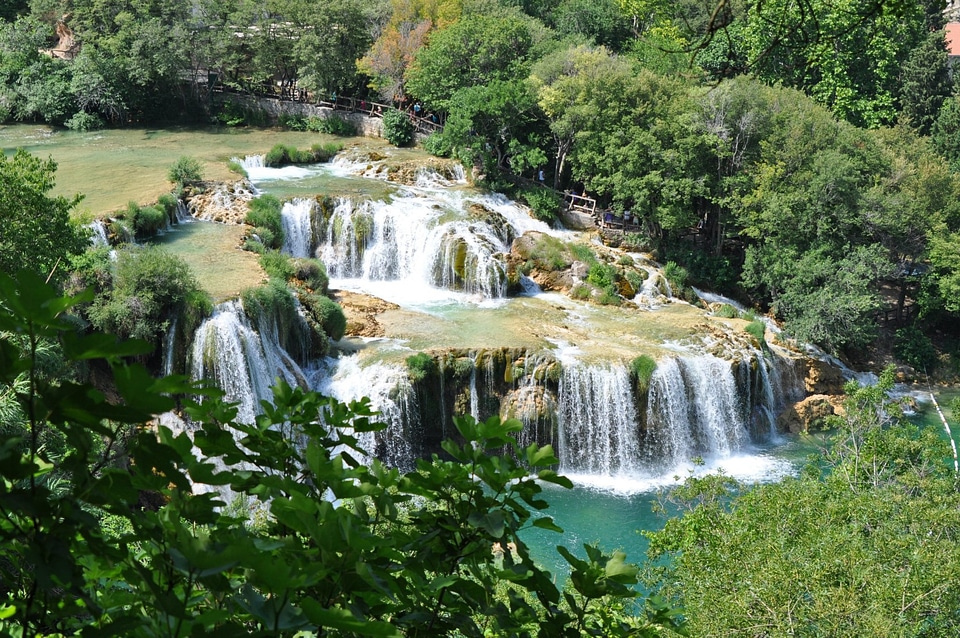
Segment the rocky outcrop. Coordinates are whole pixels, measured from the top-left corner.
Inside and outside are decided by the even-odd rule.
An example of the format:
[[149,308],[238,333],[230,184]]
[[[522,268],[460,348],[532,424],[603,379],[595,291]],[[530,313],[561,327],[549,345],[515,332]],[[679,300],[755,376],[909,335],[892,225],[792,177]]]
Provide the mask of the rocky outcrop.
[[811,358],[807,358],[807,372],[804,381],[805,388],[809,395],[839,395],[843,393],[844,379],[839,368],[827,362]]
[[842,397],[833,395],[816,394],[807,397],[784,410],[778,417],[777,422],[779,431],[795,433],[819,431],[830,428],[829,417],[834,416],[840,416],[844,413],[842,403]]
[[201,220],[212,221],[222,223],[243,224],[249,209],[249,203],[255,196],[252,186],[245,180],[239,180],[231,183],[215,182],[200,182],[186,187],[183,198],[191,215]]
[[377,319],[378,315],[386,311],[398,309],[398,305],[386,301],[372,296],[354,292],[338,290],[330,290],[330,297],[342,307],[347,323],[345,334],[349,336],[362,337],[379,337],[384,335],[384,329]]

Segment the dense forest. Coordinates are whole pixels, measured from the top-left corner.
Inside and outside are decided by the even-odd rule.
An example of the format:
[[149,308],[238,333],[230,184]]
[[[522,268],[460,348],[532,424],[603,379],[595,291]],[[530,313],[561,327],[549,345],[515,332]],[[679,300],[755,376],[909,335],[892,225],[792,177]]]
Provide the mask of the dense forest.
[[[379,427],[365,404],[346,405],[281,384],[267,413],[247,425],[211,391],[177,378],[154,379],[145,366],[171,312],[196,325],[211,306],[187,268],[158,249],[92,250],[71,213],[78,202],[51,196],[56,164],[19,152],[0,161],[0,633],[15,635],[452,635],[456,636],[857,635],[949,636],[960,623],[957,568],[958,484],[942,440],[906,423],[888,396],[893,368],[871,389],[852,384],[834,442],[798,477],[748,490],[719,476],[690,480],[670,499],[680,514],[651,536],[650,562],[644,570],[591,546],[585,559],[568,554],[571,582],[559,587],[531,558],[519,532],[526,527],[555,528],[537,480],[566,485],[550,449],[516,444],[517,421],[457,419],[458,442],[444,443],[446,455],[407,473],[362,459],[354,434]],[[636,215],[641,223],[630,244],[676,266],[684,283],[724,292],[780,320],[788,334],[856,362],[896,360],[905,374],[954,380],[960,367],[960,109],[945,45],[945,2],[906,0],[763,2],[628,0],[7,0],[0,9],[0,122],[41,122],[74,130],[164,124],[262,125],[263,115],[233,107],[223,95],[249,94],[320,103],[338,96],[377,101],[402,111],[431,114],[443,127],[420,142],[427,151],[471,166],[479,184],[526,200],[539,216],[554,217],[564,191],[588,194],[616,216]],[[316,331],[315,354],[343,335],[343,313],[329,299],[322,263],[281,259],[269,250],[280,203],[264,197],[249,211],[272,282],[244,301],[265,308],[304,299]],[[128,236],[150,232],[175,213],[176,200],[127,210]],[[196,436],[141,425],[175,406],[199,425]],[[193,482],[217,485],[237,496],[230,508],[190,489]],[[186,157],[169,175],[176,190],[199,175]],[[193,447],[248,469],[232,471],[193,457]],[[532,187],[542,170],[551,189]]]

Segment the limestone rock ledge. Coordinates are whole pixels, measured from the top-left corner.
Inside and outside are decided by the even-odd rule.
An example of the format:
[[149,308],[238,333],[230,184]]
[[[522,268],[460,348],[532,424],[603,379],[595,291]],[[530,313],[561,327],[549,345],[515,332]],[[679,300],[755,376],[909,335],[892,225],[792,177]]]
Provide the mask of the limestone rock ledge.
[[828,428],[828,416],[842,416],[844,412],[842,404],[844,397],[835,395],[815,394],[805,398],[784,410],[778,417],[777,422],[779,431],[795,433],[820,431]]

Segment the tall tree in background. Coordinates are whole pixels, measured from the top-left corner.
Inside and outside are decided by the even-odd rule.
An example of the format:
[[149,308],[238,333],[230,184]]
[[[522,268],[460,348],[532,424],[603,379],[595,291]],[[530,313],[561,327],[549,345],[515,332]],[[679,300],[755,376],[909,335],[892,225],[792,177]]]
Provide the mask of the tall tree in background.
[[80,201],[79,195],[70,201],[61,196],[51,197],[49,193],[53,187],[56,164],[52,159],[41,160],[20,149],[10,158],[0,155],[0,271],[14,274],[25,267],[46,277],[67,266],[62,262],[71,255],[81,253],[86,246],[87,239],[79,227],[69,219],[71,211]]

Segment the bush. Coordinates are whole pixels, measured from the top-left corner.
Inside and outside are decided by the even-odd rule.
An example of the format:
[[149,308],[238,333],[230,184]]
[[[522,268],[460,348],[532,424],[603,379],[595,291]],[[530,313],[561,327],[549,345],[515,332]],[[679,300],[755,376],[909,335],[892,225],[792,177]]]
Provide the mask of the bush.
[[425,138],[422,143],[424,150],[433,155],[440,157],[450,157],[452,150],[451,146],[448,141],[441,132],[434,132]]
[[384,113],[383,120],[383,135],[393,145],[399,147],[409,146],[413,143],[415,130],[414,125],[410,118],[405,112],[395,109],[389,109]]
[[591,265],[597,262],[597,258],[592,249],[585,245],[575,243],[568,246],[575,259],[589,265]]
[[342,150],[343,145],[335,143],[313,144],[309,150],[300,150],[294,147],[282,144],[278,144],[271,148],[265,155],[264,164],[270,167],[278,167],[290,164],[304,164],[325,162]]
[[299,313],[298,305],[293,293],[284,281],[276,278],[272,278],[267,284],[243,290],[241,294],[241,298],[245,312],[260,332],[272,331],[275,327],[280,344],[298,361],[305,362],[309,337],[306,331],[307,327]]
[[410,379],[415,383],[420,382],[430,376],[435,376],[440,372],[434,359],[429,354],[421,352],[411,356],[407,357],[406,362]]
[[325,295],[328,291],[329,280],[325,266],[319,259],[309,258],[297,258],[291,260],[291,264],[294,271],[293,277],[303,282],[311,290]]
[[267,273],[269,277],[278,279],[285,282],[291,279],[295,272],[294,267],[289,257],[277,250],[269,250],[262,253],[259,262],[261,266]]
[[160,207],[141,207],[135,202],[129,202],[126,210],[125,217],[135,237],[141,239],[151,237],[167,226],[168,217],[164,209]]
[[588,273],[587,281],[599,288],[605,289],[615,285],[617,278],[617,270],[613,265],[597,261],[591,266]]
[[622,248],[635,252],[649,252],[653,250],[654,244],[652,240],[644,234],[636,232],[627,232],[623,237],[620,244]]
[[159,247],[131,247],[118,251],[113,276],[113,288],[95,299],[89,311],[89,318],[96,328],[113,334],[123,339],[141,339],[157,344],[174,316],[183,313],[199,316],[208,314],[212,308],[209,298],[202,290],[186,263]]
[[930,338],[926,335],[915,325],[910,325],[897,330],[895,334],[893,349],[895,356],[917,370],[926,371],[935,367],[938,359],[936,350]]
[[200,162],[194,158],[185,156],[181,156],[170,168],[168,172],[168,180],[182,187],[185,183],[200,181],[202,178],[202,168]]
[[647,355],[641,355],[630,361],[630,371],[633,378],[639,391],[646,392],[649,387],[649,383],[655,370],[657,365],[655,359]]
[[162,195],[158,199],[158,205],[165,213],[170,223],[174,223],[177,219],[178,199],[173,194],[167,193]]
[[316,321],[321,326],[324,333],[333,341],[338,341],[344,337],[347,323],[346,318],[341,306],[327,296],[320,294],[304,295],[305,304]]
[[356,136],[358,132],[356,126],[351,122],[337,115],[332,115],[328,117],[321,117],[313,116],[307,119],[306,124],[306,129],[315,132],[343,137],[349,137]]
[[84,111],[80,111],[67,120],[63,125],[67,128],[76,131],[88,131],[101,129],[106,125],[102,118],[95,114],[89,113]]
[[562,200],[559,194],[552,190],[544,188],[528,188],[520,192],[520,197],[531,209],[535,217],[541,221],[550,222],[557,219],[561,208]]
[[245,223],[258,229],[266,229],[270,233],[259,234],[265,247],[270,248],[280,248],[283,244],[284,235],[281,211],[282,203],[276,196],[265,194],[251,200],[249,204],[249,210],[244,219]]
[[740,315],[739,311],[736,308],[729,304],[721,304],[719,308],[715,311],[715,315],[722,318],[738,318]]
[[745,326],[745,331],[755,338],[761,345],[765,343],[766,324],[762,321],[757,319]]
[[688,274],[685,268],[670,260],[663,268],[663,272],[664,276],[670,284],[673,289],[674,294],[682,294],[683,289],[686,285]]

